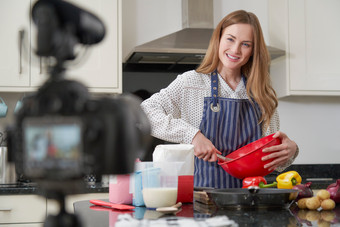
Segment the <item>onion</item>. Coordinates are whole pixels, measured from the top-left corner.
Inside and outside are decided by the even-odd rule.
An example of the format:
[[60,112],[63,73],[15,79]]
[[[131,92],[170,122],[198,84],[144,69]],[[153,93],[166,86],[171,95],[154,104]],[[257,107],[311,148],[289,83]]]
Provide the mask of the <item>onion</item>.
[[311,188],[310,187],[312,183],[313,182],[307,182],[306,184],[302,184],[296,185],[292,188],[298,190],[299,190],[298,197],[297,195],[296,201],[297,201],[302,198],[306,198],[313,197],[313,192]]
[[338,204],[339,202],[340,204],[340,179],[337,179],[336,182],[329,185],[326,190],[330,193],[330,198],[335,201],[334,202]]

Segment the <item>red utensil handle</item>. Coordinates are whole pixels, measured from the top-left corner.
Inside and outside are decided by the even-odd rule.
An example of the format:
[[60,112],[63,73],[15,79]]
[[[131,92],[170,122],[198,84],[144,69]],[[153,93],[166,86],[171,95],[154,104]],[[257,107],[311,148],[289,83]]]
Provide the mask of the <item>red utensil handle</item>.
[[106,206],[116,209],[123,210],[130,210],[136,208],[133,206],[121,204],[114,204],[112,203],[99,200],[90,200],[90,203],[95,204],[93,205]]
[[99,200],[90,200],[90,204],[91,203],[95,205],[103,206],[107,206],[111,207],[111,203],[109,202],[107,202]]

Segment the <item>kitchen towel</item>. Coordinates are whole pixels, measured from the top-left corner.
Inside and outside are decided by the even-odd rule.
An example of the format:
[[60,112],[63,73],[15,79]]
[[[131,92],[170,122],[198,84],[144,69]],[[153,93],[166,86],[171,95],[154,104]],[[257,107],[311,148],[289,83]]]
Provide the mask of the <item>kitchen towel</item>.
[[115,227],[123,227],[127,226],[131,227],[150,226],[157,226],[170,227],[174,226],[183,227],[191,226],[208,227],[238,227],[238,225],[235,221],[230,219],[225,215],[218,216],[198,219],[190,218],[178,217],[174,216],[170,218],[159,218],[155,220],[151,219],[146,219],[138,220],[134,218],[128,214],[120,214],[117,218],[117,222],[115,223]]

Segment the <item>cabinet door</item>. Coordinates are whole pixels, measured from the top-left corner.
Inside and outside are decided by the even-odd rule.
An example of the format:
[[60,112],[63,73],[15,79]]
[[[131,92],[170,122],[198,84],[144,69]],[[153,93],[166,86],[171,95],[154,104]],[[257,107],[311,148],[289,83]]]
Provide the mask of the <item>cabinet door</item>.
[[339,65],[340,61],[340,25],[339,27],[340,16],[339,12],[340,6],[340,1],[336,0],[329,0],[321,2],[317,0],[288,0],[289,36],[289,63],[290,85],[291,93],[302,94],[340,94],[340,69]]
[[0,198],[0,226],[2,222],[3,223],[41,223],[45,220],[46,216],[46,199],[43,197],[35,195],[2,195]]
[[[85,57],[79,59],[79,63],[77,65],[71,64],[78,60],[69,63],[71,63],[66,72],[66,78],[71,79],[75,79],[83,83],[88,87],[90,91],[99,92],[115,92],[122,93],[121,41],[120,33],[121,25],[121,0],[68,0],[72,3],[98,16],[104,23],[106,27],[106,33],[104,39],[99,43],[88,47],[85,52]],[[38,86],[45,76],[35,71],[32,75],[32,86]],[[84,47],[80,46],[81,51]]]
[[1,90],[10,90],[14,87],[25,87],[29,86],[30,67],[29,64],[30,60],[29,57],[30,47],[29,43],[30,41],[29,18],[30,0],[12,0],[8,1],[2,2],[0,9],[0,21],[1,37],[0,48],[1,52],[0,57],[0,84]]

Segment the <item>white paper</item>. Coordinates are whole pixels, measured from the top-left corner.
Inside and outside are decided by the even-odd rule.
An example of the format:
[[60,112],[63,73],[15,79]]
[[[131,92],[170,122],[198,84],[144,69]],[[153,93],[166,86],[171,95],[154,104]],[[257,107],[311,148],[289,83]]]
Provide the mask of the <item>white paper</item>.
[[161,145],[157,145],[153,153],[153,161],[156,162],[184,162],[184,164],[180,170],[178,175],[193,175],[194,173],[194,146],[190,144],[163,144]]

